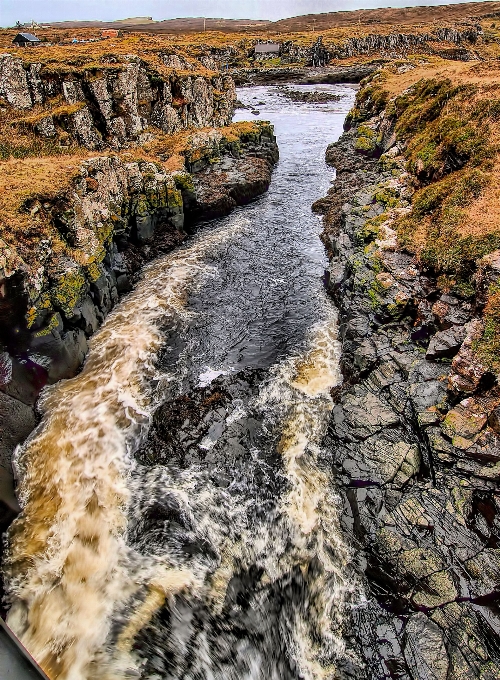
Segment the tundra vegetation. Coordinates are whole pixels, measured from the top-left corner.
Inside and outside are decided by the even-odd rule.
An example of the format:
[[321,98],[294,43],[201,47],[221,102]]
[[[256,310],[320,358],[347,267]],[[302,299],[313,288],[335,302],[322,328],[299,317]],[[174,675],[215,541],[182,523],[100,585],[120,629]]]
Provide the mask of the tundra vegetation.
[[[357,126],[357,150],[377,155],[377,134],[367,123],[373,116],[381,114],[393,125],[395,135],[403,151],[412,192],[410,211],[398,217],[394,224],[399,248],[412,254],[423,269],[437,276],[441,287],[470,299],[475,297],[478,262],[500,248],[500,217],[498,201],[498,183],[500,172],[499,146],[500,94],[500,72],[497,61],[448,63],[439,59],[431,58],[426,60],[414,59],[409,61],[410,70],[401,73],[401,65],[388,65],[365,83],[357,96],[356,104],[349,116],[347,124]],[[497,286],[492,286],[484,302],[485,328],[483,337],[474,344],[478,353],[495,371],[499,369],[500,336]]]

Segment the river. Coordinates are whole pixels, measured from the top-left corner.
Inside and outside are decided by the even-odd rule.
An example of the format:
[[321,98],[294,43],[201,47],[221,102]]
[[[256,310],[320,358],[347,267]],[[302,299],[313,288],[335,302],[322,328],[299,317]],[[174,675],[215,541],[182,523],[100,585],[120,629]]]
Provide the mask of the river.
[[[322,284],[327,261],[319,236],[321,226],[310,205],[326,193],[334,172],[324,162],[325,147],[341,135],[343,121],[354,100],[354,88],[341,85],[294,86],[294,89],[336,92],[342,99],[324,104],[293,103],[272,86],[241,89],[237,96],[274,124],[281,156],[267,194],[225,218],[207,223],[183,246],[146,267],[136,288],[117,306],[91,341],[91,349],[81,374],[47,389],[41,398],[42,423],[17,455],[22,513],[10,532],[8,587],[13,604],[7,621],[51,678],[74,680],[131,678],[201,680],[273,680],[335,678],[345,659],[342,631],[342,606],[350,587],[347,551],[338,528],[339,503],[329,471],[318,464],[320,444],[333,403],[329,392],[340,382],[336,314]],[[250,110],[238,110],[236,120],[254,118]]]

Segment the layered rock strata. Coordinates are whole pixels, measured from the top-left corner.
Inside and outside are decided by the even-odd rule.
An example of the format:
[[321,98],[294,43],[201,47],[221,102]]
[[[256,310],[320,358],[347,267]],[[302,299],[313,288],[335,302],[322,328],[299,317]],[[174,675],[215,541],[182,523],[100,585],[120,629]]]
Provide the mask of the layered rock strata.
[[[400,147],[382,115],[367,122],[376,131],[381,159],[369,158],[360,146],[358,131],[353,127],[328,149],[327,159],[337,170],[336,182],[326,198],[314,205],[325,217],[324,241],[330,255],[329,290],[339,309],[344,383],[334,393],[336,402],[325,443],[325,465],[334,468],[344,503],[342,525],[353,549],[355,567],[366,588],[366,599],[354,602],[346,626],[348,643],[356,660],[346,674],[357,679],[444,680],[463,678],[498,678],[500,651],[498,606],[500,575],[500,505],[499,494],[500,464],[499,391],[495,379],[470,351],[481,325],[477,301],[442,292],[432,275],[422,273],[413,257],[398,251],[391,220],[409,210],[411,197]],[[486,288],[499,277],[499,258],[495,253],[479,264],[478,276]]]
[[376,55],[386,58],[397,58],[412,52],[445,55],[448,59],[465,61],[478,58],[473,48],[483,35],[481,25],[471,24],[443,27],[431,32],[392,32],[388,34],[373,33],[368,35],[330,42],[324,42],[321,36],[310,46],[300,45],[291,40],[281,43],[279,55],[282,64],[304,63],[311,67],[325,66],[333,60]]
[[457,48],[454,52],[449,54],[451,59],[466,60],[477,58],[472,49],[482,32],[480,26],[472,26],[461,30],[450,27],[439,28],[433,33],[392,33],[387,35],[373,34],[363,37],[349,39],[341,44],[329,46],[329,58],[342,59],[377,53],[392,57],[408,53],[408,51],[416,49],[420,52],[438,53],[440,50],[435,43],[449,43]]

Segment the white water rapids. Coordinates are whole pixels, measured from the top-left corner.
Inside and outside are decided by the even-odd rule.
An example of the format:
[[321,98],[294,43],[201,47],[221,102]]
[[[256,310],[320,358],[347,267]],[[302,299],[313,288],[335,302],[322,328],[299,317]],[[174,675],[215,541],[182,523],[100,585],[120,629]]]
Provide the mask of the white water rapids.
[[[8,622],[52,680],[118,679],[127,677],[204,679],[337,678],[337,664],[343,657],[342,608],[348,584],[348,555],[338,527],[339,508],[333,479],[317,460],[333,402],[329,392],[340,382],[336,314],[322,288],[321,275],[326,262],[319,238],[319,222],[310,212],[311,203],[325,193],[331,173],[321,160],[327,143],[336,137],[353,97],[348,87],[327,86],[346,97],[338,106],[297,105],[280,98],[275,88],[254,88],[240,93],[240,99],[261,101],[262,115],[276,124],[282,157],[268,195],[205,228],[190,243],[148,266],[135,290],[122,300],[92,339],[91,349],[81,374],[47,389],[41,402],[42,422],[17,456],[22,513],[11,529],[7,576],[11,607]],[[209,412],[202,439],[181,445],[183,460],[157,458],[149,438],[152,420],[160,406],[191,403],[196,397]],[[189,418],[182,417],[178,442],[189,440]],[[179,340],[178,352],[168,346]]]

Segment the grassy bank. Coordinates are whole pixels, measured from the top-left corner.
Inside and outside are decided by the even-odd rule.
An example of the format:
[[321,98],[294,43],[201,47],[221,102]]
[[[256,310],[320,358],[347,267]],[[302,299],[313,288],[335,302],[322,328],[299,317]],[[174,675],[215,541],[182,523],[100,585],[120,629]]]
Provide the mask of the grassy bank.
[[[407,182],[412,190],[411,209],[393,222],[399,248],[414,255],[421,268],[437,278],[439,288],[473,300],[484,309],[485,330],[482,340],[477,342],[475,348],[481,358],[496,370],[500,369],[500,295],[496,286],[491,286],[484,300],[477,300],[478,268],[482,259],[500,248],[500,194],[498,188],[500,177],[500,70],[498,62],[452,63],[437,59],[415,60],[402,64],[393,64],[374,76],[358,93],[355,106],[348,119],[348,125],[357,125],[357,147],[360,152],[375,156],[383,151],[383,140],[379,130],[389,128],[395,136],[405,160]],[[383,122],[374,123],[374,116],[380,116]]]

